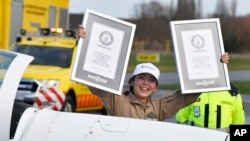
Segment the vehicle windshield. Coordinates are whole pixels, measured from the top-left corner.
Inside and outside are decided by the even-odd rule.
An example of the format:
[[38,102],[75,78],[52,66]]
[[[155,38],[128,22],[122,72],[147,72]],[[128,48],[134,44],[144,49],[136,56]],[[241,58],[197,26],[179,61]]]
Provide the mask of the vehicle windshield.
[[68,48],[49,47],[38,46],[22,45],[15,45],[11,50],[16,52],[25,54],[33,56],[35,58],[31,63],[31,64],[36,65],[45,65],[63,67],[68,67],[70,66],[73,50],[74,49]]
[[6,72],[8,69],[11,63],[15,57],[17,55],[10,53],[1,52],[0,57],[0,89],[2,85],[2,82],[6,73]]

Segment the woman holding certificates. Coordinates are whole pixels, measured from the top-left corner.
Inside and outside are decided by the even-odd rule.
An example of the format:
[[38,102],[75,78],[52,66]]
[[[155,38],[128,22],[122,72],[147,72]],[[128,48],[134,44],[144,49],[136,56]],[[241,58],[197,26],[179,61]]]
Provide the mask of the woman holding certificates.
[[[89,87],[92,93],[100,97],[106,109],[109,114],[114,116],[134,118],[141,119],[153,120],[162,121],[175,115],[178,110],[196,101],[200,94],[201,93],[187,94],[182,94],[180,90],[176,90],[172,95],[167,94],[159,99],[153,99],[151,96],[158,90],[160,73],[159,69],[151,63],[141,63],[136,66],[133,73],[128,82],[129,84],[129,90],[120,95],[113,94],[109,92],[93,87]],[[78,33],[80,38],[84,38],[87,36],[83,26],[79,25]],[[221,61],[224,63],[228,63],[229,59],[229,55],[226,53],[222,56]]]

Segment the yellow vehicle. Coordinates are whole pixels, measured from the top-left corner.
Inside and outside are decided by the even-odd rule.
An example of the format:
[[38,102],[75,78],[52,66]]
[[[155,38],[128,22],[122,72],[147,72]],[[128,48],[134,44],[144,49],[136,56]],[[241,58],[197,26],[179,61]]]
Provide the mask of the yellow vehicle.
[[[62,111],[75,112],[95,110],[99,110],[106,114],[106,112],[99,98],[91,93],[87,86],[70,80],[70,77],[73,65],[73,61],[75,54],[77,43],[75,36],[74,31],[70,30],[66,30],[53,28],[47,28],[43,29],[40,29],[40,36],[38,33],[34,36],[24,36],[18,37],[16,43],[12,46],[10,50],[13,51],[30,55],[35,57],[35,58],[28,67],[24,74],[19,86],[17,95],[19,100],[23,101],[27,103],[33,104],[37,97],[37,93],[36,92],[39,87],[37,82],[43,86],[49,86],[47,85],[58,87],[66,96],[65,100],[63,104]],[[56,101],[51,100],[47,99],[43,104],[48,106],[52,106]]]
[[0,0],[0,48],[7,49],[15,42],[16,35],[20,34],[20,29],[26,29],[26,32],[36,32],[37,28],[46,27],[57,27],[68,28],[68,21],[69,17],[68,10],[69,0]]

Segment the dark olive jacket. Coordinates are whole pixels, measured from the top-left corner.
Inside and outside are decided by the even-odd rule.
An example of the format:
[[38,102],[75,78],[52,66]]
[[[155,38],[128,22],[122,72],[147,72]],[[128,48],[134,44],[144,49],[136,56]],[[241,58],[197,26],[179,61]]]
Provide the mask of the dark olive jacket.
[[101,98],[102,101],[107,111],[110,115],[122,117],[127,117],[131,118],[144,119],[162,121],[175,115],[179,109],[180,109],[196,101],[198,96],[201,94],[181,94],[180,90],[175,91],[172,95],[167,94],[159,99],[154,99],[150,97],[146,105],[141,104],[135,97],[131,92],[127,95],[123,94],[119,95],[115,94],[91,87],[90,86],[90,90],[96,95]]

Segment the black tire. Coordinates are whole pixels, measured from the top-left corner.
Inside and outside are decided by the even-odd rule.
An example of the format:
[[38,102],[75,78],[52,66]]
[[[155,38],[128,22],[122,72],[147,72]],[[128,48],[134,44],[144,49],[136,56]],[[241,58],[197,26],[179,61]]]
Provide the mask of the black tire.
[[75,112],[75,107],[74,100],[71,98],[73,97],[67,96],[66,97],[63,107],[61,111],[68,112]]
[[104,106],[100,111],[101,114],[104,115],[108,115],[107,111]]

